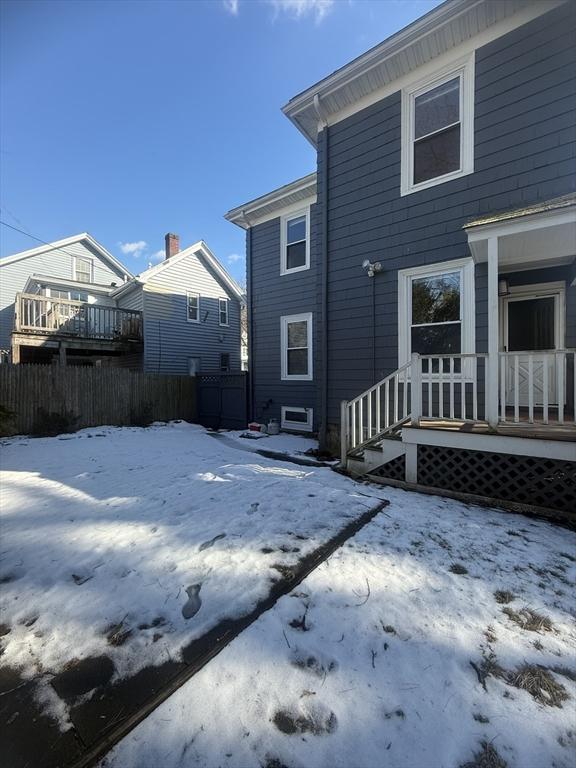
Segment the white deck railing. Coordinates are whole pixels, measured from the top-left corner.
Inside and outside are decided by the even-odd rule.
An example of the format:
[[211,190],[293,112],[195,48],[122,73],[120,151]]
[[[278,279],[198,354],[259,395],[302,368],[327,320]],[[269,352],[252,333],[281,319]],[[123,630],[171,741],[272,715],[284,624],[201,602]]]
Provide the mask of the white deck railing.
[[20,333],[49,334],[99,340],[142,340],[142,312],[76,301],[46,297],[33,294],[20,293],[16,295],[14,331]]
[[576,350],[557,350],[553,351],[505,352],[500,353],[499,418],[501,423],[518,423],[522,422],[548,424],[575,423],[576,401],[576,389],[574,382]]
[[[413,354],[409,362],[352,400],[341,402],[341,436],[342,456],[357,453],[408,422],[415,427],[423,419],[441,422],[486,422],[488,412],[489,356],[485,353],[434,356]],[[574,423],[576,408],[576,388],[574,384],[576,357],[575,350],[559,350],[554,352],[524,352],[500,353],[498,358],[499,374],[498,410],[500,423],[526,423],[559,424]]]

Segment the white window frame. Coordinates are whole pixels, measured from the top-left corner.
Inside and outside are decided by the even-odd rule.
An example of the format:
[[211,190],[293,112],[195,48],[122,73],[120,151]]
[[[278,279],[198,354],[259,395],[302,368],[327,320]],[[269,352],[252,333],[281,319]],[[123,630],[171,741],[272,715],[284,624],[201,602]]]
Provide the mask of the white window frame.
[[[186,316],[187,322],[196,324],[200,323],[200,294],[192,291],[186,291]],[[190,318],[189,313],[189,298],[193,296],[197,298],[197,318],[195,319]]]
[[[460,300],[461,346],[460,354],[474,354],[476,346],[475,287],[475,273],[474,262],[472,258],[467,258],[420,266],[398,271],[398,333],[399,349],[398,354],[399,368],[411,360],[412,296],[412,281],[417,278],[432,277],[448,273],[460,272]],[[462,370],[467,379],[473,375],[473,366],[468,364],[471,360],[462,366]]]
[[[286,381],[313,381],[313,313],[309,312],[281,317],[281,380]],[[288,323],[307,321],[307,349],[308,355],[307,359],[308,365],[308,373],[304,375],[293,375],[288,374],[288,349],[287,345],[288,337]]]
[[[313,431],[313,409],[299,406],[281,406],[281,428],[289,430],[311,432]],[[295,422],[288,420],[285,413],[291,411],[307,414],[307,422]]]
[[[310,206],[304,208],[286,213],[281,216],[281,263],[280,272],[281,276],[292,274],[310,269]],[[305,227],[306,233],[305,265],[289,269],[287,266],[287,222],[305,215],[306,223]]]
[[[88,283],[94,283],[94,260],[89,257],[79,256],[74,256],[73,267],[73,279],[79,282]],[[83,261],[88,262],[90,266],[90,277],[88,281],[79,279],[77,275],[77,264],[79,259]]]
[[[402,196],[445,183],[474,172],[474,69],[475,57],[473,51],[469,56],[456,62],[432,75],[409,86],[402,90],[401,143],[401,192]],[[414,162],[415,106],[415,98],[457,77],[460,77],[460,169],[416,184],[413,181]]]
[[[224,327],[229,327],[229,298],[218,298],[218,322],[219,326]],[[221,320],[222,314],[222,306],[224,302],[226,317],[226,321],[224,324]]]

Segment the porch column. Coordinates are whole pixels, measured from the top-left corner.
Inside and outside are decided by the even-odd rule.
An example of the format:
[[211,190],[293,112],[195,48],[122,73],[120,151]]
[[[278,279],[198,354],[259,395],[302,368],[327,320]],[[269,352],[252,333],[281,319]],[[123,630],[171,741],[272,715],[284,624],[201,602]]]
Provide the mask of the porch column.
[[495,428],[498,424],[499,386],[499,311],[498,288],[498,237],[490,237],[487,241],[488,265],[488,354],[486,384],[486,418],[490,426]]

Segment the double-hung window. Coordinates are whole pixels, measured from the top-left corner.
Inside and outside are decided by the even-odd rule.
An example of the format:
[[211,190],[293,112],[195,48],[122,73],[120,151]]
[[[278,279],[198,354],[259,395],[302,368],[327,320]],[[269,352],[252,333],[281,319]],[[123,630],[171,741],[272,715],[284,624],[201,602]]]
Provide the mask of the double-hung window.
[[91,259],[79,257],[75,257],[74,264],[74,279],[80,282],[89,283],[93,282],[93,263]]
[[197,323],[200,322],[200,295],[196,293],[187,292],[187,318],[188,322],[193,322]]
[[230,372],[230,353],[220,353],[220,372]]
[[[474,352],[474,329],[475,325],[474,302],[474,266],[471,260],[467,259],[399,271],[399,359],[401,365],[408,361],[412,353],[438,357],[463,354]],[[423,372],[437,372],[439,364],[437,360],[430,365],[426,362],[423,366]],[[450,369],[449,360],[447,356],[442,368]],[[459,372],[460,364],[459,359],[455,363],[455,370]]]
[[228,299],[221,298],[219,301],[219,326],[229,326],[229,303]]
[[299,381],[312,380],[313,376],[312,365],[312,312],[303,314],[281,317],[281,379]]
[[442,74],[403,91],[402,132],[402,168],[401,193],[406,194],[457,178],[473,171],[473,126],[474,90],[473,57]]
[[281,221],[281,276],[309,269],[310,265],[309,230],[309,208],[282,216]]

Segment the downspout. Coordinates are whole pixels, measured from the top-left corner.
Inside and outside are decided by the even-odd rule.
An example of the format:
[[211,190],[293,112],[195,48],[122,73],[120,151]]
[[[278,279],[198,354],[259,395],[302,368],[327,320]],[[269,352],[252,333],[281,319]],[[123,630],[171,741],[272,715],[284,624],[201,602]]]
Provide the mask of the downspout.
[[321,330],[321,349],[322,379],[320,391],[320,422],[319,439],[320,447],[325,448],[327,443],[328,429],[327,421],[328,417],[328,271],[328,158],[329,145],[328,123],[318,94],[314,94],[314,107],[318,120],[322,145],[322,171],[320,179],[321,197],[322,204],[321,215],[321,308],[322,325]]
[[252,230],[248,219],[243,210],[242,215],[243,222],[246,229],[246,246],[247,268],[247,294],[246,298],[247,302],[248,341],[248,421],[254,420],[254,368],[253,345],[253,323],[252,300]]

